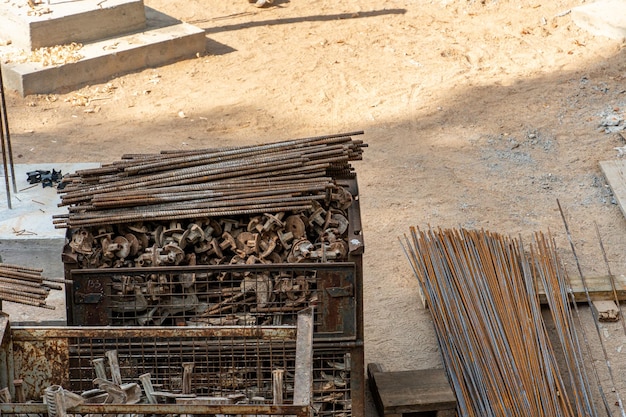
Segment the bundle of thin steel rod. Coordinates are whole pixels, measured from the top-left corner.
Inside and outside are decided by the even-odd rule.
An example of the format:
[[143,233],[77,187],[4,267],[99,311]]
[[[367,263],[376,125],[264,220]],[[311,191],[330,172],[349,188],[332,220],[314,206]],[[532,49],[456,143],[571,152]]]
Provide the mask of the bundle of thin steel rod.
[[43,269],[31,268],[23,266],[0,263],[0,300],[8,301],[22,304],[50,309],[54,309],[54,306],[46,305],[46,300],[50,290],[62,290],[60,283],[66,283],[64,279],[50,278],[42,276]]
[[[597,416],[569,304],[570,300],[563,269],[557,255],[554,242],[537,233],[533,244],[525,250],[521,239],[513,239],[489,232],[451,229],[423,231],[413,227],[402,243],[431,312],[444,363],[457,397],[459,416]],[[560,343],[553,349],[542,314],[535,277],[539,277],[546,290]],[[564,365],[557,362],[555,348],[563,349]]]
[[60,205],[69,206],[68,214],[54,216],[55,228],[82,227],[142,221],[170,220],[307,209],[312,207],[313,201],[327,198],[335,187],[334,179],[353,177],[354,173],[349,161],[362,160],[362,149],[368,145],[351,138],[364,132],[352,132],[332,135],[290,140],[260,145],[214,149],[163,152],[156,154],[124,155],[121,160],[98,168],[81,170],[64,179],[65,187],[59,191],[62,195]]

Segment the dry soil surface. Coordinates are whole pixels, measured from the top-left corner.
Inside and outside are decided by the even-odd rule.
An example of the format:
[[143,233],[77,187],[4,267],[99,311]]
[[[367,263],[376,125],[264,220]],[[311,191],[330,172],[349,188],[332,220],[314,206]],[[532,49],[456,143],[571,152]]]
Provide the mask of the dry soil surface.
[[[146,5],[207,30],[207,53],[191,60],[129,74],[69,92],[22,98],[10,91],[7,98],[16,163],[49,163],[83,161],[110,162],[127,153],[261,143],[284,139],[361,130],[368,145],[362,162],[356,162],[366,247],[364,258],[366,362],[381,362],[389,371],[442,366],[427,311],[420,307],[418,288],[398,240],[412,226],[478,228],[527,238],[535,231],[553,232],[571,274],[576,274],[556,201],[564,207],[585,275],[606,275],[594,227],[597,221],[614,274],[626,273],[626,222],[599,168],[598,161],[619,158],[625,137],[598,127],[607,116],[626,116],[626,51],[622,42],[592,35],[574,25],[567,11],[585,2],[578,0],[537,1],[315,0],[276,0],[271,7],[257,9],[244,0],[226,2],[146,0]],[[626,368],[620,346],[625,339],[620,325],[608,325],[604,336],[614,344],[608,351],[617,356],[616,374],[624,375]]]

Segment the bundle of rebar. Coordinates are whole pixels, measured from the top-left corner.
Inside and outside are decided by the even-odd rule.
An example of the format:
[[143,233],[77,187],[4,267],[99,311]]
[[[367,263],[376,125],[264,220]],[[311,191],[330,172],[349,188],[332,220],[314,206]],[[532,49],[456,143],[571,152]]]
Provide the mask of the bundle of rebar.
[[62,279],[50,278],[42,276],[43,269],[33,268],[23,266],[0,263],[0,300],[1,300],[49,309],[56,308],[45,303],[50,290],[61,290],[62,286],[60,284],[66,281]]
[[118,223],[199,218],[309,209],[315,200],[327,199],[336,187],[334,182],[335,178],[352,178],[354,174],[350,161],[362,159],[362,149],[368,145],[351,138],[364,132],[351,132],[250,146],[182,151],[165,151],[158,154],[124,155],[121,160],[93,169],[82,170],[64,178],[60,205],[69,206],[67,214],[53,216],[56,228],[86,227]]
[[[456,229],[422,231],[411,227],[411,234],[402,243],[431,312],[444,363],[457,398],[459,416],[597,416],[570,305],[571,301],[564,269],[558,258],[554,242],[538,232],[529,248],[525,248],[521,240],[483,231]],[[554,348],[549,338],[543,318],[536,283],[543,282],[560,343]],[[564,364],[557,363],[556,349],[563,349]]]

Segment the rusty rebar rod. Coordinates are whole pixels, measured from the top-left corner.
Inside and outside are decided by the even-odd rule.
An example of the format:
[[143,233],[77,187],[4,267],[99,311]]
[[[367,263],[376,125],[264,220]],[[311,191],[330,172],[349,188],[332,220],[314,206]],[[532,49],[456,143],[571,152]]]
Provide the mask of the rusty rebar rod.
[[289,140],[267,144],[206,150],[179,151],[168,153],[126,156],[123,160],[98,168],[79,171],[71,177],[71,185],[58,193],[62,194],[60,206],[68,206],[68,214],[52,216],[56,228],[86,227],[130,222],[172,220],[262,213],[270,211],[299,210],[311,209],[314,201],[327,199],[336,187],[334,175],[338,173],[348,175],[353,171],[348,161],[360,159],[365,146],[362,141],[355,141],[349,136],[361,132]]
[[[561,205],[559,200],[557,198],[557,204],[564,226],[569,244],[572,251],[580,278],[583,285],[583,288],[588,305],[591,312],[593,321],[607,367],[611,383],[612,383],[615,388],[615,380],[610,361],[607,352],[599,322],[598,314],[593,304],[588,288],[586,279],[583,273],[570,230]],[[622,417],[626,417],[626,411],[624,408],[622,400],[618,390],[614,390],[616,397],[616,402],[619,408]],[[607,401],[605,399],[605,406],[609,415],[612,415]],[[599,382],[598,387],[603,393],[602,385]]]
[[49,279],[42,276],[43,269],[33,268],[16,265],[0,263],[0,300],[3,300],[41,307],[48,308],[50,307],[45,305],[45,301],[51,289],[60,289],[63,288],[54,284],[45,283],[44,281],[57,281],[57,279]]
[[174,220],[196,218],[230,216],[253,214],[269,211],[290,211],[305,210],[311,207],[308,205],[297,204],[291,205],[275,205],[270,204],[266,205],[260,205],[249,208],[233,209],[228,210],[218,209],[213,210],[209,209],[199,210],[179,210],[156,212],[151,213],[149,212],[134,214],[129,214],[125,216],[104,216],[88,220],[58,219],[53,222],[56,228],[69,228],[93,226],[107,225],[121,223],[129,223],[143,221],[151,221]]

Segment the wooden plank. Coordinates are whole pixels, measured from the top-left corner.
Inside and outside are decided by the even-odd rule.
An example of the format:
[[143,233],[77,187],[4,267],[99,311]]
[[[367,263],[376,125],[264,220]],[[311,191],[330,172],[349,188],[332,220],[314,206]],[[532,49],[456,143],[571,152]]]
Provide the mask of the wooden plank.
[[[614,301],[615,299],[611,284],[611,280],[609,276],[597,276],[595,277],[585,277],[587,288],[591,298],[593,301],[608,300]],[[570,276],[570,281],[573,294],[577,302],[587,302],[587,300],[582,281],[579,276],[573,277]],[[612,277],[615,284],[617,297],[620,302],[626,300],[626,277],[621,275]],[[541,303],[546,304],[547,302],[542,285],[538,283],[538,291]]]
[[368,372],[374,400],[381,415],[386,416],[397,414],[413,413],[444,410],[451,410],[456,408],[456,398],[449,384],[445,370],[441,369],[433,369],[387,372],[380,371],[380,366],[375,364],[368,364]]
[[600,161],[599,164],[609,185],[610,186],[617,201],[625,217],[626,217],[626,161],[622,160],[612,160],[608,161]]

